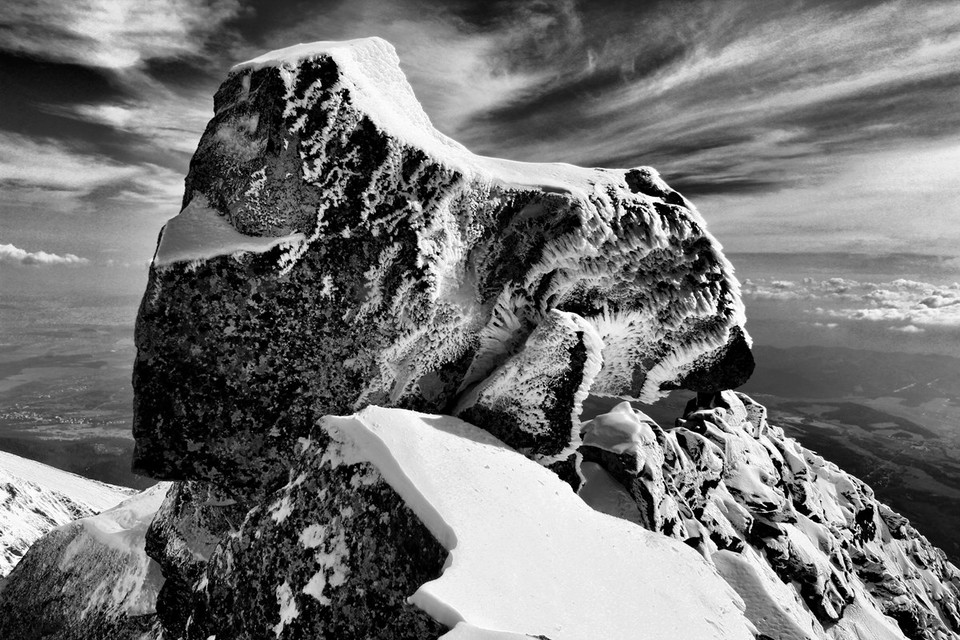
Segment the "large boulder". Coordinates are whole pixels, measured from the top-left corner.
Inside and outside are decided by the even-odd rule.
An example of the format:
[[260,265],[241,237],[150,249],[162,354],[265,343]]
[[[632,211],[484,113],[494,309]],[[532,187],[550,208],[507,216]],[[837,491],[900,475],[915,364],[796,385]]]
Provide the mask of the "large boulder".
[[[588,389],[655,400],[667,390],[681,387],[711,393],[741,385],[753,368],[738,285],[732,269],[691,203],[667,186],[653,169],[587,169],[561,164],[526,164],[476,156],[435,130],[414,97],[390,45],[374,38],[342,43],[319,43],[277,52],[235,67],[215,95],[215,111],[191,163],[181,214],[164,226],[138,318],[135,373],[135,469],[158,478],[202,480],[225,486],[237,497],[250,500],[282,485],[294,443],[325,414],[348,413],[370,403],[448,413],[472,393],[474,413],[519,426],[522,447],[547,465],[576,446],[578,401]],[[490,397],[491,376],[516,379],[523,350],[543,346],[536,331],[559,311],[591,345],[563,342],[568,364],[555,363],[554,373],[536,378],[552,399],[531,425],[527,408]],[[595,372],[584,369],[586,346],[594,349]]]

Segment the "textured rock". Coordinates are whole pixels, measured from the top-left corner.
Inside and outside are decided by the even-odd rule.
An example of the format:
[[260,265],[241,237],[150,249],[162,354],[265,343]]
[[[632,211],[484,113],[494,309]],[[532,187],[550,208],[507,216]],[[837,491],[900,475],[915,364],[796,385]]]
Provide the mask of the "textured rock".
[[552,310],[531,334],[520,351],[464,396],[453,412],[471,423],[487,430],[515,449],[546,465],[568,459],[575,452],[580,442],[579,416],[591,385],[600,368],[603,344],[593,327],[582,318],[574,314]]
[[[593,390],[637,395],[651,402],[670,387],[712,392],[741,385],[753,370],[737,281],[695,208],[647,167],[626,171],[517,163],[477,157],[433,129],[401,74],[392,48],[379,39],[284,51],[235,68],[215,96],[215,112],[190,165],[182,213],[163,230],[138,319],[135,411],[136,469],[159,478],[205,480],[228,488],[241,499],[257,496],[282,484],[292,446],[325,413],[346,413],[371,403],[449,413],[469,390],[491,386],[505,362],[522,363],[532,335],[557,310],[603,342]],[[556,375],[553,406],[511,408],[509,417],[540,410],[538,431],[576,436],[575,408],[566,389],[576,377],[587,387],[577,347],[567,351],[573,378]],[[548,463],[577,442],[550,439],[548,444],[531,443],[523,447]]]
[[156,596],[163,581],[159,567],[144,552],[144,539],[148,523],[159,506],[168,487],[162,483],[104,512],[54,529],[34,544],[10,575],[0,595],[0,638],[7,640],[55,639],[60,640],[152,640],[158,637],[159,627],[156,614]]
[[206,640],[212,635],[239,640],[266,638],[335,638],[345,640],[423,638],[434,638],[442,634],[443,626],[405,601],[420,585],[439,576],[447,553],[371,465],[345,466],[331,464],[337,454],[320,431],[318,441],[305,441],[290,483],[274,497],[270,505],[252,510],[237,533],[227,538],[212,557],[201,580],[197,581],[196,601],[179,603],[179,611],[190,614],[184,638]]
[[666,534],[683,537],[710,558],[747,603],[747,615],[767,637],[853,639],[864,637],[939,640],[960,638],[960,572],[902,517],[877,501],[869,487],[786,436],[778,427],[767,424],[766,409],[745,395],[727,392],[702,395],[691,403],[675,428],[666,431],[625,404],[584,424],[583,456],[614,478],[636,505],[636,511],[621,505],[611,508],[612,499],[590,491],[590,480],[580,493],[604,510]]
[[181,482],[172,485],[146,531],[145,550],[148,556],[159,563],[164,579],[163,585],[157,596],[157,611],[160,622],[168,637],[181,638],[186,632],[187,614],[192,607],[193,586],[203,573],[212,552],[221,539],[238,528],[244,519],[247,509],[212,485],[201,482]]

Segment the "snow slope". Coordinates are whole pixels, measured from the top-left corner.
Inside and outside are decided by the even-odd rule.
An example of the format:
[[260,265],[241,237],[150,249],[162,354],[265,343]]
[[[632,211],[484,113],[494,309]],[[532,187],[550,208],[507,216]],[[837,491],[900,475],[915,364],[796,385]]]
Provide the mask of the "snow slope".
[[237,231],[215,211],[210,208],[204,197],[198,197],[165,225],[154,259],[155,266],[163,266],[178,262],[188,262],[208,259],[217,255],[245,252],[263,253],[277,246],[290,246],[305,241],[303,234],[293,234],[289,236],[273,237],[247,236]]
[[135,490],[103,483],[60,470],[50,466],[0,451],[0,578],[7,576],[32,543],[54,527],[100,512],[113,506],[133,494]]
[[125,500],[107,511],[57,527],[35,542],[8,578],[0,597],[0,637],[9,640],[34,637],[32,629],[43,629],[43,637],[123,640],[148,636],[155,624],[156,598],[163,581],[159,566],[145,554],[145,534],[169,487],[169,483],[160,483]]
[[449,637],[498,638],[499,632],[548,636],[551,640],[618,639],[638,638],[672,640],[676,638],[753,638],[742,612],[742,601],[697,553],[681,543],[588,508],[554,473],[524,458],[487,433],[460,420],[372,406],[351,417],[325,419],[323,427],[341,447],[329,449],[323,460],[335,466],[371,463],[450,553],[443,576],[424,585],[410,598],[413,603],[450,628],[464,621],[473,631],[461,626]]

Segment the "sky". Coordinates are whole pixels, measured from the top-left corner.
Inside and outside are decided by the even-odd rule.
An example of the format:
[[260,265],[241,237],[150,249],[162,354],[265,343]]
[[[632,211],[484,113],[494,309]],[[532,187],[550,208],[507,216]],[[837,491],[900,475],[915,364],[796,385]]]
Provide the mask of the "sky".
[[[141,284],[162,223],[178,212],[189,159],[212,112],[212,95],[233,64],[297,42],[378,35],[393,43],[415,91],[437,128],[479,153],[527,161],[561,161],[592,166],[655,166],[669,183],[696,202],[714,234],[731,253],[825,252],[879,256],[910,254],[960,256],[960,4],[955,0],[914,2],[821,0],[576,1],[280,0],[8,0],[0,4],[0,262],[7,285],[25,290],[65,279],[96,287],[98,269],[128,269],[136,286]],[[956,262],[950,269],[909,289],[863,278],[863,297],[844,317],[924,330],[935,323],[920,308],[932,294],[942,301],[959,294],[938,288],[960,278]],[[894,320],[852,315],[887,304],[921,312]],[[829,298],[819,283],[796,281],[791,300]],[[745,288],[755,298],[789,295],[769,277]],[[896,300],[870,297],[881,284]],[[815,322],[834,324],[826,311]],[[841,270],[822,279],[850,277]]]

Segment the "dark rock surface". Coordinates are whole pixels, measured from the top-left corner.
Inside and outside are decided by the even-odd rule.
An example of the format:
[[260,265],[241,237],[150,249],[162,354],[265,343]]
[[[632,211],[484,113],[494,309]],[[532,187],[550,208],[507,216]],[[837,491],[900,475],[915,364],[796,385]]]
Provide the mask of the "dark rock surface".
[[290,476],[293,480],[271,498],[269,505],[253,509],[236,535],[228,537],[214,553],[190,603],[185,603],[181,611],[191,612],[184,638],[206,640],[211,636],[236,640],[326,638],[342,640],[437,638],[445,628],[405,600],[421,585],[440,576],[447,553],[371,464],[339,464],[337,447],[323,440],[307,441]]
[[188,615],[192,608],[194,586],[206,569],[207,562],[219,541],[238,528],[244,519],[247,509],[213,485],[202,482],[180,482],[173,484],[147,530],[145,541],[145,552],[160,565],[164,580],[157,597],[157,609],[159,621],[168,637],[179,638],[185,635]]

